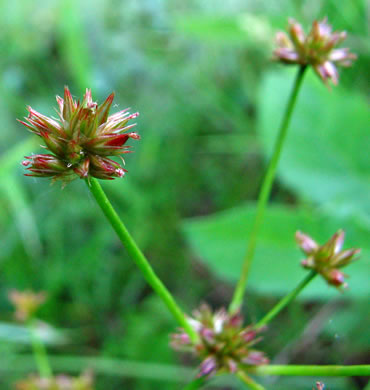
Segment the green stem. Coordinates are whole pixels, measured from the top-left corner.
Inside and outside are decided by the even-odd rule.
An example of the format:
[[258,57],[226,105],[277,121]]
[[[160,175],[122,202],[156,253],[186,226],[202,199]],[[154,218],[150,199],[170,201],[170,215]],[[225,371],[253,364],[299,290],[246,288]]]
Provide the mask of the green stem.
[[[133,361],[95,357],[61,355],[55,356],[50,355],[50,361],[52,366],[55,370],[78,374],[86,368],[91,368],[96,374],[121,377],[132,377],[136,378],[176,382],[181,382],[190,379],[194,374],[194,370],[181,366]],[[307,366],[301,365],[265,365],[256,367],[246,367],[242,370],[253,375],[264,376],[273,375],[282,376],[370,376],[370,365],[337,366],[333,365],[327,365],[323,366],[311,365]],[[34,360],[31,355],[18,354],[4,357],[0,355],[0,373],[7,373],[11,372],[22,373],[29,371],[34,370],[35,364]]]
[[237,375],[237,377],[251,389],[254,390],[265,390],[265,388],[261,385],[256,382],[244,372],[243,371],[239,371],[236,375]]
[[41,378],[52,378],[52,371],[50,367],[45,346],[39,338],[35,330],[35,322],[31,319],[28,323],[28,327],[30,334],[31,342],[34,356],[39,373]]
[[303,77],[307,66],[301,66],[297,74],[294,84],[280,128],[274,147],[273,153],[266,172],[258,197],[256,214],[251,231],[247,250],[243,264],[240,278],[237,285],[229,308],[230,312],[234,312],[240,309],[251,265],[254,255],[257,243],[258,236],[262,223],[266,206],[270,196],[272,185],[274,180],[279,159],[281,154],[294,107],[297,100],[298,93],[302,84]]
[[359,365],[345,366],[325,365],[321,366],[311,365],[265,365],[245,370],[256,375],[267,376],[271,375],[282,376],[331,376],[335,377],[346,376],[370,376],[370,365]]
[[120,239],[122,243],[131,257],[135,262],[141,271],[146,280],[157,294],[163,301],[171,313],[178,322],[181,327],[186,331],[193,341],[197,341],[197,334],[189,324],[184,314],[175,301],[173,297],[155,273],[150,264],[130,234],[114,209],[103,190],[99,182],[94,178],[89,178],[89,181],[86,180],[88,187],[108,220]]
[[265,325],[269,322],[283,309],[291,302],[295,299],[298,294],[310,283],[317,274],[315,270],[307,274],[305,278],[296,286],[296,288],[289,293],[283,298],[254,326],[257,328],[259,328]]

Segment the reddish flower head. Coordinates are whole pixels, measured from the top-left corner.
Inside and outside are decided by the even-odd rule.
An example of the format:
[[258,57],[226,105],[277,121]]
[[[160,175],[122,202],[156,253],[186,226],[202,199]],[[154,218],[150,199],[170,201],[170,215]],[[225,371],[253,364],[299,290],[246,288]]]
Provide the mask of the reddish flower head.
[[275,57],[280,61],[287,64],[311,65],[317,74],[326,85],[329,79],[336,85],[338,82],[339,76],[335,65],[348,67],[357,58],[355,54],[349,52],[349,48],[343,48],[335,49],[336,46],[346,39],[346,32],[333,32],[331,27],[327,22],[326,18],[321,21],[314,21],[310,33],[305,36],[302,26],[294,20],[290,19],[288,28],[289,36],[283,32],[277,32],[276,39],[278,47],[274,52]]
[[233,314],[228,314],[226,310],[222,309],[214,313],[212,311],[208,305],[202,305],[198,310],[194,311],[194,318],[189,318],[188,321],[199,335],[199,339],[196,343],[192,342],[188,335],[182,330],[177,333],[172,335],[172,346],[176,349],[191,352],[199,357],[202,361],[200,367],[199,376],[211,376],[218,372],[226,372],[235,373],[241,367],[246,365],[251,366],[267,364],[268,360],[264,353],[252,348],[261,339],[256,335],[264,329],[255,329],[251,326],[243,326],[243,318],[239,313]]
[[353,257],[360,252],[360,249],[351,248],[351,249],[342,250],[345,235],[344,231],[340,230],[332,236],[327,243],[321,246],[316,243],[311,237],[299,231],[295,235],[297,243],[301,249],[307,256],[301,263],[304,268],[315,270],[323,276],[328,283],[336,287],[347,287],[347,283],[344,282],[344,279],[347,275],[338,270],[357,259]]
[[40,378],[39,376],[31,375],[26,379],[17,382],[15,388],[18,390],[93,390],[93,378],[91,373],[87,372],[77,377],[73,377],[66,375],[58,375],[52,378]]
[[139,113],[129,114],[127,108],[108,117],[114,94],[109,95],[101,106],[92,101],[91,90],[87,89],[82,102],[74,101],[67,86],[65,87],[64,98],[57,96],[58,109],[58,119],[47,117],[28,107],[29,114],[24,121],[19,121],[34,133],[43,139],[45,146],[43,146],[53,154],[40,154],[27,157],[22,164],[27,167],[27,176],[50,177],[54,180],[60,179],[65,182],[72,180],[78,177],[83,178],[93,177],[112,180],[117,177],[122,177],[126,171],[115,161],[107,158],[111,156],[120,156],[123,162],[122,154],[129,153],[129,146],[125,145],[129,138],[140,139],[139,135],[134,132],[126,132],[136,125],[127,123],[137,117]]
[[8,293],[9,299],[16,309],[15,316],[18,321],[25,322],[31,319],[41,305],[45,302],[46,298],[46,293],[43,292],[35,293],[29,290],[24,291],[12,290]]

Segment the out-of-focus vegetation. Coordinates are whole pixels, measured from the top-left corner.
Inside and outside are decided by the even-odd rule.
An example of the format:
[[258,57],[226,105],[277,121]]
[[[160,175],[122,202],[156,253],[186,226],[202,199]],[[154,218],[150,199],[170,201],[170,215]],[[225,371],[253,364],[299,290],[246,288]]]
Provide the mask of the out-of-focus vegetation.
[[[188,1],[46,0],[42,1],[21,0],[0,3],[0,106],[1,120],[0,143],[0,389],[11,389],[16,380],[35,370],[26,331],[14,323],[7,293],[12,288],[48,291],[49,300],[38,315],[52,326],[41,336],[48,342],[51,359],[57,372],[76,373],[95,366],[97,390],[181,389],[189,374],[184,364],[194,367],[194,362],[184,360],[168,347],[169,334],[177,326],[165,308],[145,283],[80,179],[61,189],[59,184],[51,186],[47,180],[24,178],[20,162],[24,155],[40,151],[37,140],[14,120],[26,116],[26,103],[44,114],[53,114],[54,96],[62,93],[66,84],[77,98],[88,86],[99,103],[113,90],[116,94],[116,110],[129,106],[140,113],[137,130],[142,137],[126,160],[129,173],[124,179],[103,183],[105,190],[160,276],[188,313],[203,300],[215,307],[228,304],[239,271],[258,188],[293,77],[293,73],[270,61],[275,31],[286,26],[288,16],[296,18],[308,28],[313,20],[326,16],[335,29],[348,31],[347,45],[360,57],[353,68],[341,71],[340,85],[330,92],[311,74],[307,77],[289,133],[278,176],[247,293],[245,313],[250,321],[260,318],[281,295],[295,286],[304,272],[299,268],[300,252],[294,247],[294,230],[302,229],[323,242],[340,227],[347,231],[348,246],[363,247],[362,259],[348,268],[350,290],[342,295],[319,279],[271,325],[261,345],[275,364],[342,364],[369,363],[369,261],[370,201],[368,113],[365,96],[369,91],[367,73],[370,63],[367,17],[370,9],[364,0],[341,1],[329,0]],[[363,389],[364,378],[277,378],[264,380],[269,389],[311,389],[316,379],[324,379],[329,389]]]

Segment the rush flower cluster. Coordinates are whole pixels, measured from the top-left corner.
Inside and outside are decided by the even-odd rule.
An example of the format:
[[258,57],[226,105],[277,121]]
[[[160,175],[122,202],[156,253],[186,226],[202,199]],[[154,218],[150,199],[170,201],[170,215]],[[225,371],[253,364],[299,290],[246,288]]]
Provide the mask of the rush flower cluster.
[[186,333],[182,330],[178,333],[172,335],[172,340],[171,344],[175,349],[179,350],[192,352],[202,360],[200,367],[199,376],[210,376],[216,373],[223,372],[234,373],[243,366],[254,366],[268,363],[268,360],[264,353],[251,348],[261,339],[255,336],[262,330],[255,329],[251,326],[243,326],[243,319],[240,313],[230,314],[223,308],[214,313],[208,305],[204,304],[193,313],[194,317],[187,319],[199,336],[197,342],[193,342]]
[[20,381],[16,383],[16,389],[19,390],[93,390],[93,376],[89,373],[85,373],[78,377],[72,377],[65,375],[59,375],[53,378],[41,378],[37,376],[33,375],[24,380]]
[[321,246],[315,242],[312,238],[300,231],[296,232],[296,240],[300,248],[308,257],[301,262],[303,268],[312,269],[321,274],[329,284],[338,287],[347,287],[347,283],[344,282],[344,278],[348,276],[339,270],[339,269],[347,265],[355,260],[354,256],[360,252],[360,249],[351,248],[351,249],[342,250],[345,235],[344,231],[340,230],[330,238],[328,242]]
[[288,64],[311,65],[317,74],[326,85],[329,79],[336,85],[338,83],[339,75],[335,64],[347,67],[358,57],[354,54],[349,52],[349,48],[344,48],[334,49],[338,44],[345,40],[347,35],[345,31],[339,32],[332,32],[332,28],[327,22],[326,18],[320,21],[314,21],[311,30],[306,36],[301,25],[294,20],[290,18],[288,30],[289,35],[283,32],[277,32],[276,39],[278,47],[274,52],[275,57],[282,62]]
[[56,98],[59,108],[57,112],[59,118],[52,118],[41,114],[30,107],[27,107],[29,114],[24,121],[19,121],[33,133],[42,138],[46,149],[53,154],[38,154],[27,157],[23,164],[27,169],[26,176],[46,177],[67,182],[78,177],[82,179],[92,176],[101,179],[111,180],[124,175],[126,171],[119,163],[109,158],[111,156],[120,156],[123,162],[122,154],[130,152],[125,145],[129,138],[140,139],[139,135],[134,132],[128,132],[135,124],[128,124],[129,121],[137,117],[139,113],[129,114],[128,109],[123,110],[108,117],[115,93],[110,94],[103,104],[99,105],[92,100],[91,90],[87,89],[82,102],[73,99],[67,86],[64,93],[64,99],[58,96]]
[[25,291],[11,290],[8,295],[10,301],[14,306],[16,310],[15,315],[16,319],[21,322],[25,322],[30,319],[31,319],[38,309],[46,300],[46,293],[44,292],[35,293],[35,292],[28,290]]

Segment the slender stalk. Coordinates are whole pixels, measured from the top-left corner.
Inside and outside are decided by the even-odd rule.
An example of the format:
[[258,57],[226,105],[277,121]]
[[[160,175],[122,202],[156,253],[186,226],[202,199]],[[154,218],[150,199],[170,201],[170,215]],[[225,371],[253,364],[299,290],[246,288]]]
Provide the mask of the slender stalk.
[[305,278],[296,286],[296,288],[289,293],[283,298],[254,326],[257,328],[259,328],[265,325],[269,322],[283,309],[291,302],[295,299],[298,294],[310,283],[317,274],[314,270],[307,274]]
[[41,378],[52,378],[52,371],[48,360],[46,348],[42,342],[39,338],[35,331],[35,322],[31,319],[28,323],[28,327],[30,334],[31,341],[33,352],[34,358]]
[[254,390],[265,390],[265,388],[261,385],[256,382],[244,372],[243,371],[239,371],[236,375],[237,375],[237,377],[251,389]]
[[94,178],[89,178],[89,182],[86,180],[88,187],[95,198],[101,209],[120,239],[122,243],[131,257],[135,262],[141,271],[146,280],[157,294],[163,301],[173,316],[189,335],[193,341],[197,341],[197,335],[188,322],[184,314],[175,301],[173,297],[156,274],[148,261],[128,231],[111,204],[98,181]]
[[254,255],[257,243],[258,236],[262,223],[266,206],[270,196],[272,186],[275,176],[279,159],[281,154],[294,107],[297,100],[298,93],[302,84],[303,77],[307,66],[301,66],[297,74],[294,84],[279,131],[274,147],[273,153],[266,172],[258,197],[256,214],[250,235],[247,249],[243,264],[240,278],[237,285],[229,308],[230,312],[234,312],[240,309],[251,265]]
[[[194,370],[184,367],[165,364],[147,363],[135,361],[97,357],[76,356],[62,355],[54,356],[50,355],[50,363],[55,370],[79,374],[84,368],[88,367],[98,374],[119,377],[132,377],[145,378],[155,380],[165,380],[173,382],[181,382],[190,378],[194,375]],[[272,375],[279,376],[370,376],[370,365],[350,365],[346,366],[324,365],[320,366],[316,365],[264,365],[256,367],[246,367],[242,370],[253,375],[264,376]],[[31,355],[17,354],[12,356],[0,357],[0,373],[7,373],[11,372],[22,373],[28,371],[33,370],[35,366],[34,360]]]
[[311,365],[264,365],[245,370],[256,375],[266,376],[270,375],[283,376],[331,376],[335,377],[348,376],[370,376],[370,365],[359,365],[345,366],[325,365],[321,366]]

